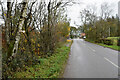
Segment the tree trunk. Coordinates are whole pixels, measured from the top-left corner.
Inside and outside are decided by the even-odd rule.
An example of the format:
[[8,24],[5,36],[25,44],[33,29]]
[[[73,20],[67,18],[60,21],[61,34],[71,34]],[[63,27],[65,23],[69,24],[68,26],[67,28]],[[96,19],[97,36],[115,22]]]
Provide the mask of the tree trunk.
[[9,32],[10,25],[10,21],[11,11],[11,0],[7,0],[7,15],[6,26],[5,24],[6,28],[6,31],[5,29],[6,33],[6,40],[8,44],[11,42],[9,41],[10,39],[9,40],[10,34],[9,35],[10,30]]
[[51,33],[50,28],[50,24],[51,20],[50,22],[51,18],[50,16],[51,14],[50,8],[51,6],[51,0],[50,0],[48,4],[48,31],[47,35],[48,33],[47,37],[48,35],[47,46],[46,44],[47,48],[46,53],[49,52],[50,48],[50,44],[51,46],[50,42],[51,44],[51,34],[50,36]]
[[28,0],[23,0],[23,7],[20,19],[18,27],[18,31],[16,36],[14,45],[12,53],[12,57],[15,57],[17,53],[19,41],[20,41],[20,37],[24,23],[26,15],[27,8],[28,4]]

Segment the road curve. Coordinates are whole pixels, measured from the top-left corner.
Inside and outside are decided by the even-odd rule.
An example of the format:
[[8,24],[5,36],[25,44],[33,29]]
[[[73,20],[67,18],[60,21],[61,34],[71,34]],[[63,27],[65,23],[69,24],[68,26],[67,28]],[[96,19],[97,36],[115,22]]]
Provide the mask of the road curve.
[[101,46],[91,43],[87,42],[82,39],[75,39],[74,38],[73,43],[71,47],[71,54],[70,52],[68,63],[63,76],[65,78],[118,78],[118,67],[119,69],[118,62],[118,51],[113,50],[108,48],[105,48]]

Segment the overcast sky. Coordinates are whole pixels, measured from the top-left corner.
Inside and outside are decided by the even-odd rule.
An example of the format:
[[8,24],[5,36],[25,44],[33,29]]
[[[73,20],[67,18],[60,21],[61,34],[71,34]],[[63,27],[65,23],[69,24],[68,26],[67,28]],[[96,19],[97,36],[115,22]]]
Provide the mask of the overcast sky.
[[[118,14],[118,3],[120,0],[75,0],[73,1],[81,3],[79,4],[75,4],[71,6],[68,6],[67,9],[66,14],[67,12],[68,18],[72,19],[71,20],[70,25],[72,26],[76,26],[77,27],[74,23],[74,21],[77,25],[81,25],[82,24],[80,20],[80,11],[81,11],[87,7],[88,5],[92,5],[96,6],[97,10],[97,14],[101,13],[100,12],[100,8],[101,4],[104,4],[102,3],[106,2],[112,6],[110,7],[114,10],[113,11],[112,15],[116,16],[114,15]],[[8,0],[1,0],[5,2]]]
[[80,16],[80,11],[81,11],[89,5],[93,5],[96,6],[97,10],[97,14],[101,13],[100,12],[100,8],[101,4],[104,4],[102,3],[106,2],[112,6],[110,7],[114,10],[113,11],[111,15],[116,16],[114,15],[118,14],[118,3],[120,0],[76,0],[77,2],[81,2],[81,4],[76,4],[72,6],[70,6],[67,8],[67,12],[68,16],[71,20],[71,21],[70,25],[73,26],[77,26],[73,23],[75,22],[77,25],[81,25]]

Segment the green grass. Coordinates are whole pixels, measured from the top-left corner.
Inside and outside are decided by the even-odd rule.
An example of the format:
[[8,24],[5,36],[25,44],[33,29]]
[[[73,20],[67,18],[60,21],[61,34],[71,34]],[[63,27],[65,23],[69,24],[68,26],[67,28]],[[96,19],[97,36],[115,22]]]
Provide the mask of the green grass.
[[119,50],[120,52],[120,46],[114,45],[107,45],[100,43],[96,43],[99,45],[110,48],[115,50]]
[[120,46],[117,46],[117,41],[118,37],[108,37],[108,39],[112,39],[113,41],[113,45],[108,45],[101,43],[96,43],[93,41],[86,39],[85,40],[92,43],[102,46],[110,48],[115,50],[119,50],[120,52]]
[[25,71],[20,72],[16,72],[14,76],[16,77],[14,78],[58,78],[62,77],[62,75],[64,71],[65,66],[67,61],[70,50],[70,47],[63,46],[60,48],[56,49],[56,53],[51,56],[52,57],[44,58],[40,58],[39,61],[40,59],[40,64],[38,64],[32,67],[27,67],[27,70]]

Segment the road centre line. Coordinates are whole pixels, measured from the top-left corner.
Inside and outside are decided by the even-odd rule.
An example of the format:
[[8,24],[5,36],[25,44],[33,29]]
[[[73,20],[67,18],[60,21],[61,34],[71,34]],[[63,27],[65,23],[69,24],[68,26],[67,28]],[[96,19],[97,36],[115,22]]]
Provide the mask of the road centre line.
[[115,66],[115,67],[120,68],[120,67],[111,61],[105,57],[103,58],[106,60]]

